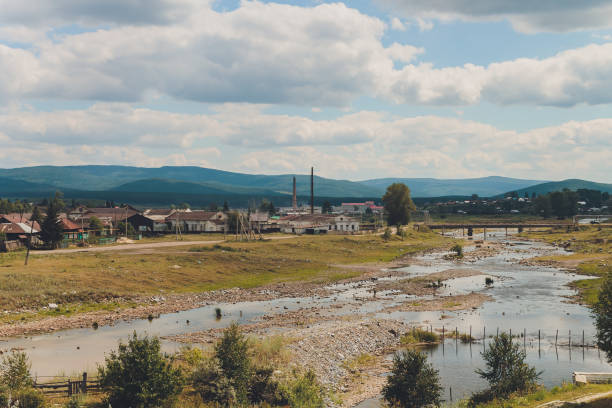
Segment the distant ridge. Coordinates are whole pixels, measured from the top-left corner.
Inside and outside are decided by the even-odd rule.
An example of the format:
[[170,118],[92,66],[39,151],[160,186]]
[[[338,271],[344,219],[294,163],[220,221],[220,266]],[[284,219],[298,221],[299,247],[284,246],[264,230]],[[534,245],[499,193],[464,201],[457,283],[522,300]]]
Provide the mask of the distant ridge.
[[361,183],[371,187],[376,187],[383,190],[390,184],[397,182],[405,183],[411,190],[412,197],[436,197],[456,195],[461,196],[470,196],[473,194],[477,194],[482,197],[487,197],[499,195],[511,190],[524,188],[546,182],[539,180],[527,180],[495,176],[478,178],[462,179],[409,178],[386,178],[361,181]]
[[586,189],[597,190],[604,192],[612,193],[612,184],[600,183],[579,179],[569,179],[561,181],[541,183],[536,185],[516,190],[506,191],[509,192],[515,191],[520,197],[526,194],[531,195],[534,193],[538,194],[544,194],[555,191],[561,191],[566,188],[570,190]]

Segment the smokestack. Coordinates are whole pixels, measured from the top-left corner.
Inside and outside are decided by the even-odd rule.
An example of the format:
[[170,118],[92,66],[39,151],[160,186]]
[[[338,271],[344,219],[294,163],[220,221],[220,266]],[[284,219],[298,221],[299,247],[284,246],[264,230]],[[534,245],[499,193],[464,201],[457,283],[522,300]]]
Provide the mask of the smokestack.
[[296,177],[293,177],[293,194],[292,205],[294,210],[297,209],[297,202],[296,183]]
[[314,167],[311,167],[311,214],[314,214]]

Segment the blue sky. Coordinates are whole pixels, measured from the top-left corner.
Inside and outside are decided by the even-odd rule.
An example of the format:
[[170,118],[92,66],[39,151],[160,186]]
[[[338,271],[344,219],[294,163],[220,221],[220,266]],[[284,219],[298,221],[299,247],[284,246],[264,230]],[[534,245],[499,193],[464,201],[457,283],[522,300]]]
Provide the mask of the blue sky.
[[12,0],[0,0],[0,93],[0,168],[35,165],[116,164],[145,166],[194,165],[252,173],[306,173],[312,164],[322,176],[356,180],[380,177],[426,177],[457,178],[493,175],[538,179],[582,178],[612,183],[612,3],[601,0],[543,0],[539,2],[492,0],[360,0],[348,2],[300,1],[126,0],[87,1],[69,0],[40,0],[36,6]]

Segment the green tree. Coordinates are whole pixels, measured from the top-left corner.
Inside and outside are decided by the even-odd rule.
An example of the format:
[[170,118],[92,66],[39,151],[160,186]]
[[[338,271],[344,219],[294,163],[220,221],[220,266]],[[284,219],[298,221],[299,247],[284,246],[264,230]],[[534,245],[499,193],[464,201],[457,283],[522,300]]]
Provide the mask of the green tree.
[[384,398],[392,407],[413,408],[417,408],[429,406],[439,406],[441,402],[441,389],[438,373],[427,361],[427,356],[415,350],[405,350],[400,353],[395,355],[391,374],[388,378],[382,393]]
[[12,390],[18,390],[32,386],[33,382],[30,372],[31,365],[26,354],[22,352],[12,352],[4,357],[0,366],[0,383],[3,384]]
[[296,376],[294,380],[288,384],[286,392],[287,395],[288,405],[293,408],[322,408],[325,406],[323,398],[323,391],[321,386],[318,381],[314,372],[309,370],[302,375],[294,374]]
[[160,352],[160,339],[147,337],[139,338],[135,332],[127,344],[119,343],[118,351],[113,351],[105,359],[105,365],[98,368],[98,373],[102,389],[108,393],[108,403],[115,408],[151,408],[163,405],[177,397],[182,390],[183,380],[180,369],[174,369],[168,357]]
[[541,373],[536,372],[535,368],[531,367],[525,363],[526,353],[520,349],[518,344],[513,343],[512,339],[507,333],[503,333],[495,337],[486,350],[481,353],[485,361],[486,366],[485,370],[477,369],[475,372],[489,383],[490,389],[483,393],[479,394],[472,398],[472,402],[496,398],[505,398],[515,392],[526,392],[531,390],[535,387]]
[[225,213],[229,212],[229,205],[227,201],[224,201],[223,206],[223,212]]
[[390,185],[382,199],[389,225],[406,225],[410,220],[410,213],[416,209],[416,208],[410,196],[410,190],[404,183],[395,183]]
[[263,199],[259,207],[259,211],[266,212],[267,212],[271,215],[275,214],[276,213],[276,209],[273,203],[267,199]]
[[552,210],[551,201],[549,195],[539,195],[534,200],[534,212],[539,215],[545,218],[549,218],[552,214]]
[[236,394],[237,401],[243,405],[248,402],[248,393],[250,377],[252,373],[252,366],[248,354],[249,346],[248,341],[241,332],[237,324],[233,323],[229,328],[225,330],[222,339],[215,345],[215,355],[224,374],[229,380]]
[[102,222],[98,217],[94,216],[90,217],[89,227],[92,229],[96,232],[99,233],[104,229],[104,226]]
[[597,331],[597,335],[598,347],[606,353],[608,362],[612,363],[612,272],[608,272],[605,278],[599,293],[598,300],[594,307],[595,315],[595,323]]
[[32,213],[30,217],[30,221],[33,221],[39,223],[40,226],[41,222],[42,224],[43,218],[42,214],[38,206],[34,206]]
[[41,225],[41,230],[40,237],[46,245],[53,249],[57,247],[59,243],[63,240],[63,229],[59,217],[60,217],[60,213],[64,207],[64,204],[61,198],[61,194],[56,193],[55,197],[49,200],[47,208],[47,213]]
[[333,209],[331,204],[329,201],[325,201],[322,206],[322,213],[324,214],[328,214],[332,213]]
[[[125,234],[126,228],[126,222],[122,221],[118,223],[117,228],[117,232],[121,234]],[[127,231],[128,235],[135,235],[135,230],[133,226],[130,222],[127,222]]]

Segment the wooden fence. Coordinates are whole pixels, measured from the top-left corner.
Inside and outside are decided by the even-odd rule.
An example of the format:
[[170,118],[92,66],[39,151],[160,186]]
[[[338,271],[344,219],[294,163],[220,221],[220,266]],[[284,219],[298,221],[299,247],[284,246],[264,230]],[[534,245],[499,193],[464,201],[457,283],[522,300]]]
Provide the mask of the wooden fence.
[[39,390],[45,394],[52,394],[59,395],[64,394],[68,396],[79,394],[86,394],[92,392],[99,392],[101,388],[98,379],[90,380],[87,377],[87,373],[83,373],[82,379],[77,380],[69,379],[65,381],[60,381],[40,383],[35,382],[33,386],[34,388]]

